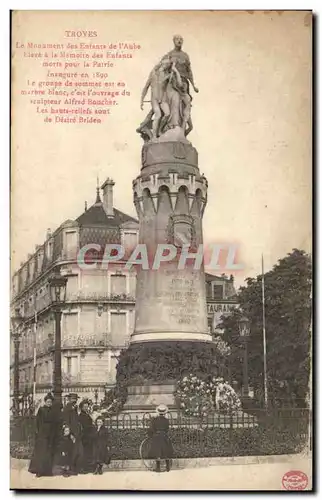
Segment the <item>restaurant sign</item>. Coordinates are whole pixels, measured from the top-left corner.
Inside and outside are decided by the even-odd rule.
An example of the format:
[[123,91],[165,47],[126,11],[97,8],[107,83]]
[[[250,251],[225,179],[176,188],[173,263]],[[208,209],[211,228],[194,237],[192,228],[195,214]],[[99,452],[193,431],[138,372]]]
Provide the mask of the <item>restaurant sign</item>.
[[237,308],[239,304],[233,303],[208,303],[207,306],[207,310],[208,314],[219,313],[229,313],[233,311],[233,309]]

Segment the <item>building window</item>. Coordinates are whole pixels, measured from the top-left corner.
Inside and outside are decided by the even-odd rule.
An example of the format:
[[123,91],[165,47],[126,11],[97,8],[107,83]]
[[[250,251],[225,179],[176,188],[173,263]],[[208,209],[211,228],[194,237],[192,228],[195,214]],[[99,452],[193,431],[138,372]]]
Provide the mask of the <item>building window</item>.
[[78,375],[78,356],[74,356],[70,355],[71,356],[65,356],[65,371],[68,376],[74,377]]
[[65,234],[65,251],[67,256],[70,257],[76,258],[77,246],[77,232],[75,231],[66,231]]
[[209,317],[208,315],[208,332],[211,333],[212,333],[213,323],[213,317],[211,316]]
[[214,283],[213,288],[213,299],[216,300],[223,300],[223,285],[215,285]]
[[68,277],[67,286],[67,297],[70,298],[78,292],[78,276],[70,276]]
[[62,332],[63,337],[71,336],[75,337],[78,333],[78,313],[77,311],[75,312],[65,313],[64,311],[63,315],[63,319]]
[[72,357],[68,356],[70,357],[66,357],[67,364],[66,369],[67,373],[70,374],[71,374],[72,370]]
[[30,261],[29,267],[30,273],[30,281],[33,281],[34,277],[35,263],[34,259],[33,257]]
[[42,363],[39,363],[37,367],[38,382],[41,383],[43,377],[42,368]]
[[212,289],[211,282],[206,282],[206,297],[208,298],[212,298]]
[[133,249],[134,250],[138,243],[138,233],[135,231],[124,231],[124,240],[125,254],[132,253]]
[[26,285],[27,271],[27,267],[26,265],[22,268],[21,272],[22,276],[22,286],[24,287]]
[[113,346],[120,346],[124,345],[127,334],[126,313],[117,313],[111,312],[111,341]]
[[40,273],[42,268],[43,260],[43,250],[40,250],[37,256],[38,261],[37,270],[38,268],[38,273]]
[[126,276],[124,275],[111,275],[111,293],[112,295],[116,295],[125,294],[126,292]]
[[129,280],[129,292],[131,297],[135,297],[136,295],[136,279],[137,281],[136,275],[130,275]]
[[49,262],[52,258],[52,250],[53,244],[52,246],[52,241],[49,241],[47,244],[47,260],[49,260]]

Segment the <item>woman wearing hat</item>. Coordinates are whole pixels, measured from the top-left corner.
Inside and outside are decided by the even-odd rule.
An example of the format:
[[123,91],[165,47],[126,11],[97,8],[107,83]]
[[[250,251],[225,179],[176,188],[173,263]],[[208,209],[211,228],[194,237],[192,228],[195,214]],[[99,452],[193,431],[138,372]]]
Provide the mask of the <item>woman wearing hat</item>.
[[29,472],[37,475],[37,477],[46,476],[52,476],[54,445],[57,427],[57,413],[53,407],[54,397],[49,392],[44,399],[45,405],[39,408],[36,419],[36,429],[34,450],[29,467]]
[[104,421],[102,416],[98,416],[95,423],[95,427],[93,439],[93,454],[94,474],[97,475],[97,474],[102,475],[102,469],[104,464],[109,465],[111,459],[109,443],[109,436],[108,431],[104,425]]
[[151,421],[148,433],[151,439],[149,451],[148,455],[150,459],[156,460],[156,467],[155,471],[160,472],[161,461],[162,459],[166,461],[166,470],[170,472],[170,463],[173,456],[173,449],[171,441],[168,435],[169,427],[169,421],[165,416],[169,409],[164,405],[159,405],[156,409],[158,415],[154,418]]
[[93,442],[94,432],[95,428],[91,417],[89,413],[89,401],[85,398],[79,405],[80,412],[78,417],[82,428],[81,436],[83,448],[83,467],[82,472],[85,473],[92,472],[93,468]]

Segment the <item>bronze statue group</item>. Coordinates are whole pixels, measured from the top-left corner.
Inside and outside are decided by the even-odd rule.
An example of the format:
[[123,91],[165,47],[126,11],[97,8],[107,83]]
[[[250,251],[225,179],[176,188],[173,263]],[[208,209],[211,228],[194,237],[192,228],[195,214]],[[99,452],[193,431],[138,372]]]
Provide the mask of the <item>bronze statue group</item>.
[[[142,92],[140,106],[142,110],[145,102],[150,103],[151,107],[146,117],[136,130],[142,137],[145,142],[158,140],[161,136],[172,129],[181,129],[182,133],[181,139],[187,136],[192,131],[193,127],[191,116],[192,97],[190,93],[190,87],[191,85],[195,92],[200,92],[195,85],[189,55],[182,50],[183,40],[181,35],[173,36],[174,48],[164,56],[161,59],[154,67],[150,73]],[[150,88],[150,100],[146,101],[145,98]],[[168,136],[168,140],[171,140],[171,136]]]
[[[68,402],[61,410],[61,405],[55,401],[53,395],[48,393],[44,399],[44,405],[39,408],[36,419],[35,444],[28,471],[38,477],[49,476],[60,476],[67,477],[82,474],[88,474],[103,475],[103,465],[109,465],[112,457],[110,440],[108,431],[104,424],[104,418],[97,412],[98,406],[90,408],[91,404],[90,400],[84,400],[77,405],[79,397],[74,393],[69,393]],[[149,448],[148,455],[151,460],[155,461],[155,471],[160,472],[161,459],[166,461],[166,470],[170,472],[171,459],[173,455],[172,445],[168,435],[169,427],[169,421],[165,416],[167,409],[163,404],[157,408],[158,417],[152,419],[148,430],[149,440]]]

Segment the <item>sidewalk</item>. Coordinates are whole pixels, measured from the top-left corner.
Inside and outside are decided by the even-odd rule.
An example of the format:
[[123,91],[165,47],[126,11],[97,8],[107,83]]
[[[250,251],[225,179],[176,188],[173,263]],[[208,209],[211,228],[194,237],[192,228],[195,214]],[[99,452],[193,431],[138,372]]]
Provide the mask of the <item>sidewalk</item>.
[[[142,469],[138,461],[115,462],[105,469],[102,476],[82,475],[67,478],[59,477],[37,478],[28,472],[28,460],[11,459],[11,479],[10,484],[12,489],[55,489],[78,490],[82,489],[101,490],[211,490],[254,490],[258,489],[276,491],[282,490],[282,478],[285,472],[292,470],[300,470],[306,473],[309,479],[309,484],[307,489],[311,489],[311,457],[303,455],[282,455],[282,456],[215,458],[179,461],[180,468],[172,470],[169,474],[165,472],[160,474]],[[119,469],[122,463],[123,468]]]

